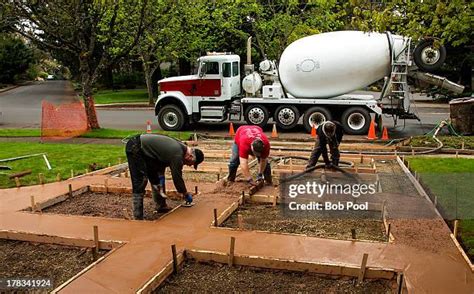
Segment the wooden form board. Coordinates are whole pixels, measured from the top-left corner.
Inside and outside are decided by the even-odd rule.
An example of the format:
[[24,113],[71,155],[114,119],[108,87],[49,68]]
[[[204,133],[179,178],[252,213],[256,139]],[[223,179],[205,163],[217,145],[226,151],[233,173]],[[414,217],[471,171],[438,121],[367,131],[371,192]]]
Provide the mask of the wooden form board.
[[119,247],[114,248],[103,256],[98,259],[92,263],[75,275],[59,286],[53,290],[52,291],[51,293],[54,294],[58,293],[62,290],[73,281],[101,262],[110,255],[121,246],[124,244],[120,244]]
[[[164,268],[145,283],[136,293],[143,294],[147,293],[151,293],[161,285],[173,272],[173,260],[171,260]],[[177,254],[177,260],[179,265],[183,264],[185,260],[185,256],[183,252]]]
[[[60,195],[54,198],[52,198],[42,202],[36,202],[36,207],[41,210],[54,205],[63,201],[70,197],[69,192],[68,193]],[[91,190],[89,186],[85,186],[78,189],[72,191],[72,196],[76,196],[87,192]],[[32,210],[33,212],[33,207]]]
[[[80,247],[91,248],[95,246],[92,234],[91,235],[91,239],[82,239],[66,237],[55,236],[51,235],[38,234],[23,232],[14,231],[0,230],[0,239],[16,240],[21,241],[26,241],[40,243],[53,244],[73,246]],[[99,249],[105,249],[109,250],[121,246],[122,242],[105,240],[99,240]]]
[[[360,267],[346,264],[338,264],[311,262],[307,262],[292,260],[288,260],[266,257],[261,257],[235,254],[233,264],[236,265],[247,266],[271,269],[314,273],[339,276],[359,277]],[[186,250],[185,252],[186,258],[192,259],[201,262],[215,262],[224,264],[228,264],[228,254],[219,252],[196,250]],[[365,273],[364,278],[373,279],[385,279],[390,280],[395,279],[399,271],[400,270],[371,267],[367,267]]]
[[461,254],[468,265],[468,266],[471,270],[471,272],[474,272],[474,266],[467,255],[462,247],[459,243],[456,237],[452,234],[450,234],[450,236],[454,243],[456,247]]

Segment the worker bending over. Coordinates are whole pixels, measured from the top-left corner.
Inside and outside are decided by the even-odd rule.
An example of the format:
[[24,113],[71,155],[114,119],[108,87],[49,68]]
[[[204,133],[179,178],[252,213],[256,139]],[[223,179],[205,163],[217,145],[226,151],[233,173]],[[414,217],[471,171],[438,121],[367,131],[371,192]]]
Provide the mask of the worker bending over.
[[166,203],[165,184],[165,171],[166,167],[170,167],[171,172],[174,184],[178,192],[183,194],[185,201],[185,206],[191,206],[193,201],[192,194],[187,191],[182,175],[182,170],[184,165],[193,166],[196,170],[198,165],[205,159],[202,151],[198,149],[188,147],[182,142],[167,136],[155,134],[143,134],[132,137],[126,144],[126,153],[131,177],[133,193],[133,212],[134,218],[139,220],[143,219],[143,199],[145,192],[145,188],[149,179],[152,187],[152,194],[155,204],[157,212],[167,212],[169,208]]
[[259,163],[258,174],[256,180],[259,182],[265,180],[266,184],[271,184],[272,180],[270,164],[268,161],[268,157],[270,152],[270,144],[268,139],[259,126],[247,126],[243,126],[239,127],[235,135],[234,142],[232,146],[232,153],[229,164],[229,174],[227,180],[234,183],[238,168],[241,163],[242,174],[250,185],[256,185],[249,171],[248,160],[249,155],[253,155],[257,158]]
[[[343,129],[340,123],[336,121],[326,121],[319,126],[316,131],[317,134],[316,141],[309,160],[306,166],[306,169],[310,168],[316,165],[321,154],[322,154],[326,167],[337,166],[339,165],[340,153],[338,148],[343,136]],[[328,144],[331,155],[331,162],[328,156],[328,151],[326,146]]]

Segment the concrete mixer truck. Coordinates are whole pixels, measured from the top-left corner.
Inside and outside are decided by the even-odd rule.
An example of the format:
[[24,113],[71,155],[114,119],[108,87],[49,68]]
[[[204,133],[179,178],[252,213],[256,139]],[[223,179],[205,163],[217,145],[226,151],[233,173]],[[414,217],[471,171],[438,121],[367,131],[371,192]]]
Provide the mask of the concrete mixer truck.
[[[442,46],[435,46],[433,40],[424,40],[412,49],[411,38],[385,33],[366,33],[358,31],[339,31],[308,36],[291,43],[283,52],[278,63],[271,60],[262,60],[257,71],[251,61],[250,55],[251,37],[247,44],[247,62],[243,67],[246,75],[241,79],[240,57],[234,54],[212,52],[198,59],[198,71],[195,75],[166,78],[159,81],[160,94],[155,105],[155,113],[161,127],[165,130],[181,130],[191,123],[200,122],[240,121],[243,117],[247,123],[264,127],[271,118],[280,129],[290,129],[302,122],[307,131],[327,120],[334,119],[340,121],[346,133],[353,134],[367,134],[372,113],[378,121],[385,113],[396,119],[418,119],[410,110],[410,95],[407,77],[411,76],[458,93],[463,92],[463,87],[451,82],[444,78],[428,73],[436,69],[444,62],[446,51]],[[350,92],[365,87],[381,79],[385,81],[380,96],[355,94]]]

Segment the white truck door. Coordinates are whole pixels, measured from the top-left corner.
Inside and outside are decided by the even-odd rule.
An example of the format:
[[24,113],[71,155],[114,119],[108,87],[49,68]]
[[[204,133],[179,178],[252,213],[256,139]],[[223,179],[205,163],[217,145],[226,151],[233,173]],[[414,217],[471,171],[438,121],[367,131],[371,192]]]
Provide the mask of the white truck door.
[[232,63],[230,62],[223,62],[222,65],[222,85],[221,98],[224,100],[230,99],[232,97],[232,93],[231,92],[233,79],[232,76]]

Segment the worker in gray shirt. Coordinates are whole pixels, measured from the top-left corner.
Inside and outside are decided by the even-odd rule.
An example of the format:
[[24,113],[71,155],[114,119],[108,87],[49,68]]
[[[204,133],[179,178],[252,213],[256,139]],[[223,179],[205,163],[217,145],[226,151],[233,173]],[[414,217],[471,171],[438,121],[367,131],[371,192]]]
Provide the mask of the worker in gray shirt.
[[135,219],[143,219],[143,199],[148,179],[152,187],[152,195],[158,212],[165,212],[169,209],[166,203],[165,184],[165,171],[166,167],[170,168],[175,188],[178,192],[183,194],[185,201],[185,206],[191,206],[193,201],[192,194],[187,191],[182,175],[182,170],[184,165],[193,166],[196,170],[198,165],[204,160],[204,155],[202,151],[196,148],[190,148],[182,142],[168,136],[155,134],[143,134],[132,137],[126,144],[126,152],[132,184],[133,194],[133,213]]

